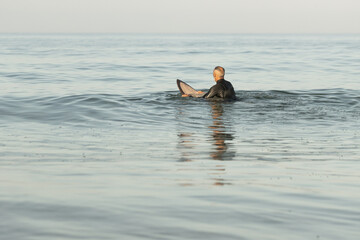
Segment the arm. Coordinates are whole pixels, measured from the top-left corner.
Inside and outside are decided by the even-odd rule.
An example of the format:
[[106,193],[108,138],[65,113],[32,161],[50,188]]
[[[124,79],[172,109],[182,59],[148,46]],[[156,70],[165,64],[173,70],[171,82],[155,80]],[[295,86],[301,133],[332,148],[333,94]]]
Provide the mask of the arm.
[[217,89],[217,85],[216,85],[212,87],[211,87],[209,91],[202,97],[205,98],[213,98],[213,97],[217,96],[218,92]]

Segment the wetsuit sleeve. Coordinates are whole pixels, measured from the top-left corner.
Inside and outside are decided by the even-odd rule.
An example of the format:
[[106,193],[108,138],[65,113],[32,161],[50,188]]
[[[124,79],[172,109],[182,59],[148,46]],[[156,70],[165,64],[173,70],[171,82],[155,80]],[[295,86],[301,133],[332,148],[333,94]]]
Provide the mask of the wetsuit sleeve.
[[202,97],[204,98],[212,98],[216,96],[217,96],[218,92],[217,85],[216,85],[212,87],[211,87],[209,91]]

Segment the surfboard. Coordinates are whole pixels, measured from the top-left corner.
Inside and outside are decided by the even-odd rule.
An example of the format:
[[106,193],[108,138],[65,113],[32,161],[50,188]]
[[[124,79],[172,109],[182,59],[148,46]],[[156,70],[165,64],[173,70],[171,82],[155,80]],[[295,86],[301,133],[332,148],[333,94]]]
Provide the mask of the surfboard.
[[203,97],[206,93],[199,93],[193,88],[188,84],[178,79],[177,80],[177,85],[179,89],[181,94],[186,94],[192,97],[199,98]]

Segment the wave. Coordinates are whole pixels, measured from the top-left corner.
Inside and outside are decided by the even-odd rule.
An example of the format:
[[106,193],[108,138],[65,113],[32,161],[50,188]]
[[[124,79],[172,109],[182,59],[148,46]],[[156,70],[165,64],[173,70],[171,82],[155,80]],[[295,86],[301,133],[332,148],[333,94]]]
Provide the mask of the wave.
[[[133,96],[127,96],[112,94],[88,94],[64,96],[30,97],[4,97],[0,98],[0,109],[1,121],[36,121],[52,123],[88,124],[90,122],[108,121],[112,122],[151,123],[160,123],[164,121],[170,121],[171,116],[179,107],[193,111],[202,111],[210,102],[204,99],[181,98],[178,92],[170,91],[171,92],[152,93]],[[360,91],[345,89],[321,89],[307,91],[281,91],[277,90],[267,91],[237,91],[238,101],[226,106],[226,110],[234,116],[250,116],[254,119],[263,120],[264,116],[272,120],[276,114],[284,118],[318,119],[339,120],[347,118],[360,118]]]

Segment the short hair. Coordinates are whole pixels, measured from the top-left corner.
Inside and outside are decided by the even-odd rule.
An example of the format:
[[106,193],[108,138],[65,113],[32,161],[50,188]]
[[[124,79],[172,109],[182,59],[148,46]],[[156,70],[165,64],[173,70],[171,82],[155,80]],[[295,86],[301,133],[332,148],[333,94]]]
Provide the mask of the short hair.
[[219,72],[221,77],[224,77],[225,75],[225,69],[224,68],[220,66],[216,66],[214,69],[214,71],[218,71]]

